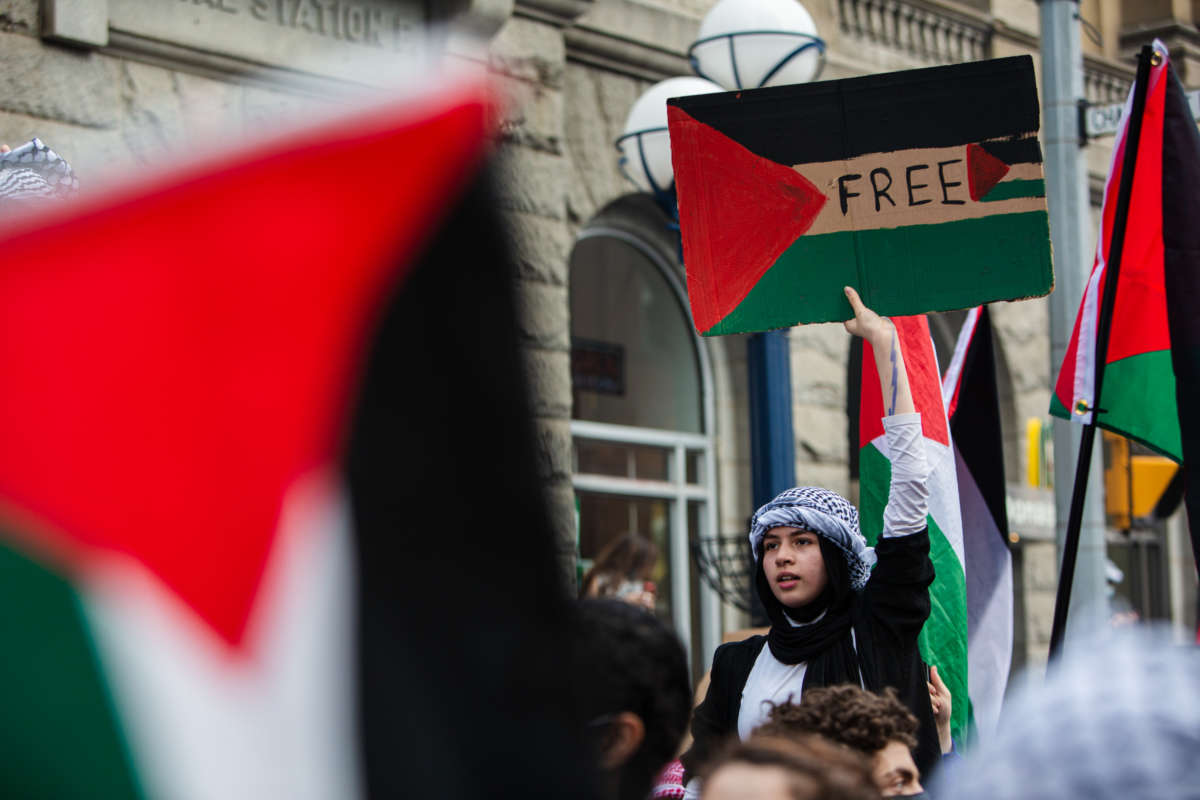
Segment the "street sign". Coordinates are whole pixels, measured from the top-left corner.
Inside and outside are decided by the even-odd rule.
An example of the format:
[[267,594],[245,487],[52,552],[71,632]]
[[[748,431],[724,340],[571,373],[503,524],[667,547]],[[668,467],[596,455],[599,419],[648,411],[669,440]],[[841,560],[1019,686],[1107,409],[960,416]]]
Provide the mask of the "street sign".
[[[1085,108],[1084,119],[1086,137],[1090,139],[1098,136],[1115,134],[1119,126],[1124,109],[1124,103],[1104,105],[1090,105]],[[1185,92],[1193,118],[1200,120],[1200,90]]]

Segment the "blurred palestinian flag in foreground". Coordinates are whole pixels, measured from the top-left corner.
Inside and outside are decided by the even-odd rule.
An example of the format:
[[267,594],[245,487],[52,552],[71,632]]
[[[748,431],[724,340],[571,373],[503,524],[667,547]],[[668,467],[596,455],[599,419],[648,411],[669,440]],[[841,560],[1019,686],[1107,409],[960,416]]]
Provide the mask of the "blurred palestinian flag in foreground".
[[[927,664],[935,665],[953,697],[951,726],[954,737],[963,742],[969,721],[967,610],[964,546],[955,459],[945,407],[943,403],[940,374],[926,316],[893,317],[903,354],[915,406],[921,417],[928,466],[930,555],[937,576],[929,589],[932,611],[920,634],[920,650]],[[883,424],[884,404],[872,347],[863,341],[860,416],[859,421],[860,521],[863,534],[875,545],[881,534],[891,479],[891,459]]]
[[0,794],[44,798],[350,798],[359,796],[520,797],[577,793],[579,764],[565,732],[563,660],[550,645],[566,622],[551,531],[535,474],[528,406],[517,352],[509,261],[482,170],[492,109],[486,85],[443,81],[437,88],[97,200],[55,211],[0,238],[0,548],[1,662]]
[[741,333],[852,317],[841,287],[855,285],[868,306],[888,316],[971,307],[987,301],[1046,295],[1053,285],[1041,154],[1037,139],[1039,115],[1032,59],[1024,56],[810,84],[676,98],[668,101],[668,117],[690,303],[697,330],[703,334]]

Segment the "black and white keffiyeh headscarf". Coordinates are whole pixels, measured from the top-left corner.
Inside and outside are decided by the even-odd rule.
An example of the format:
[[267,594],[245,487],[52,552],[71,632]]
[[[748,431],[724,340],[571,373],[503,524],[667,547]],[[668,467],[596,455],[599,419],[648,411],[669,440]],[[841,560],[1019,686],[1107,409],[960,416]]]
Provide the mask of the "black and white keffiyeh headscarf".
[[860,590],[865,586],[876,559],[874,549],[868,545],[860,531],[858,513],[854,506],[837,493],[823,488],[810,486],[788,489],[760,508],[753,516],[749,536],[751,546],[756,559],[761,557],[761,545],[767,531],[777,527],[796,527],[811,531],[823,537],[836,546],[845,555],[852,590]]
[[0,209],[16,208],[43,200],[64,199],[74,194],[78,189],[78,181],[68,163],[36,137],[26,144],[0,156]]

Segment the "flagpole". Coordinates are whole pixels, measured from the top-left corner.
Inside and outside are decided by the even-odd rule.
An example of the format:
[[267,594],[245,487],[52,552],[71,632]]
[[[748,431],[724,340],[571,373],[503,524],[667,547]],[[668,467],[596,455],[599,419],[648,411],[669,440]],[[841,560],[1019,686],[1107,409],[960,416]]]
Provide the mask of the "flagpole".
[[[1133,100],[1127,125],[1124,156],[1104,281],[1104,290],[1098,315],[1093,403],[1098,403],[1101,395],[1111,324],[1111,319],[1118,279],[1146,98],[1149,72],[1155,52],[1151,46],[1145,44],[1139,53]],[[1091,463],[1098,416],[1104,410],[1093,406],[1091,421],[1085,425],[1080,444],[1056,598],[1049,653],[1051,660],[1060,653],[1064,636],[1078,550],[1088,475]]]

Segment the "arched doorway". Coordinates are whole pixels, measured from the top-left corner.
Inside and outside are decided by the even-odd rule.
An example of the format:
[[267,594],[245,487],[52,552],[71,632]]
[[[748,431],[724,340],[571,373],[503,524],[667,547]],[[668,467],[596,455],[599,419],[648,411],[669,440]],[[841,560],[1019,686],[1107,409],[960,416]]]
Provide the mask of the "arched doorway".
[[660,614],[672,621],[694,663],[711,655],[720,633],[719,603],[714,592],[700,583],[691,555],[691,544],[715,530],[716,508],[712,373],[707,350],[692,328],[673,237],[656,208],[642,197],[629,197],[612,204],[581,231],[570,258],[574,479],[579,515],[580,559],[588,563],[612,540],[627,533],[647,537],[658,546],[660,557],[656,572]]

